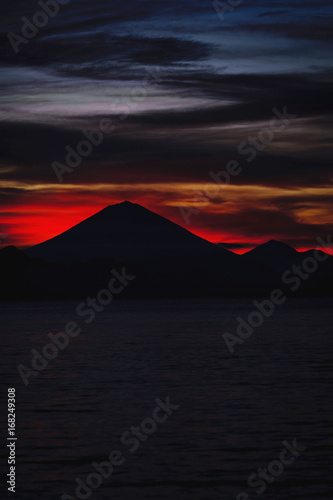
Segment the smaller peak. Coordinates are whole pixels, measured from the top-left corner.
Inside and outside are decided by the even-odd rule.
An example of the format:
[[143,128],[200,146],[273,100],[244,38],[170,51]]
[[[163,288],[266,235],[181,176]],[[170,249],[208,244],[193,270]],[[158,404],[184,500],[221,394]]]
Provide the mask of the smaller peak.
[[280,248],[281,248],[293,250],[295,250],[295,249],[286,243],[276,240],[272,239],[267,242],[259,246],[265,247]]
[[10,254],[12,254],[17,253],[15,254],[21,253],[16,247],[12,245],[10,245],[3,247],[0,251],[3,253]]
[[265,243],[268,245],[286,245],[286,244],[282,242],[277,240],[272,239],[267,242]]
[[272,239],[268,241],[259,245],[253,249],[246,253],[250,255],[271,254],[290,255],[298,253],[294,248],[287,244],[283,242]]
[[10,245],[0,249],[0,254],[2,258],[13,258],[26,259],[27,257],[25,253],[16,247],[12,245]]

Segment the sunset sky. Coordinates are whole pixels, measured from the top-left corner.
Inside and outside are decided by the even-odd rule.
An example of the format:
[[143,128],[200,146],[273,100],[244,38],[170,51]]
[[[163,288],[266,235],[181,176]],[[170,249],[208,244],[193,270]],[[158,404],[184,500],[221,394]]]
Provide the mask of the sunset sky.
[[[333,191],[332,144],[333,105],[332,90],[333,7],[331,1],[265,0],[245,0],[219,18],[211,1],[71,0],[32,37],[18,44],[16,54],[8,36],[9,32],[21,35],[24,16],[31,20],[40,7],[37,1],[13,0],[1,14],[1,84],[0,245],[29,246],[56,235],[108,205],[126,200],[139,203],[201,236],[240,252],[273,238],[303,249],[316,246],[316,237],[332,234]],[[63,173],[60,183],[53,163],[66,164],[67,146],[75,150],[91,131],[97,131],[105,119],[112,120],[112,130],[97,135],[101,140],[77,167]],[[212,175],[225,170],[231,161],[238,162],[238,174],[230,176],[230,182],[215,183]],[[284,110],[292,116],[272,129],[272,119]],[[260,147],[248,146],[250,140]]]

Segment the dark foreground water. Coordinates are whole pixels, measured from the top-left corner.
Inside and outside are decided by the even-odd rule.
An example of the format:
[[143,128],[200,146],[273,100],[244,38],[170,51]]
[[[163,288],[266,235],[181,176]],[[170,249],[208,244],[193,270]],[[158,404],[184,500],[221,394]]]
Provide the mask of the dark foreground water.
[[[198,299],[194,300],[134,300],[113,302],[89,325],[74,312],[78,301],[1,303],[0,307],[2,372],[1,381],[2,481],[0,497],[35,500],[70,498],[129,500],[211,500],[282,499],[333,499],[332,453],[333,449],[332,358],[333,346],[332,323],[332,301],[328,299],[289,299],[231,355],[221,335],[226,331],[235,333],[238,315],[245,317],[252,311],[251,300]],[[50,341],[47,334],[60,332],[68,321],[77,321],[83,330],[45,369],[29,377],[26,387],[16,369],[19,363],[31,368],[32,349],[39,351]],[[15,387],[17,396],[16,495],[6,492],[4,476],[8,471],[6,441],[6,400],[8,387]],[[113,450],[119,451],[113,458],[121,462],[106,479],[99,476],[92,464],[108,461]],[[291,445],[294,440],[302,451],[281,455],[290,463],[281,466],[280,456],[287,440]],[[158,398],[164,404],[168,396],[173,407],[169,412],[155,410]],[[139,438],[133,438],[131,428],[143,423],[144,431]],[[88,475],[92,486],[75,491],[78,477],[86,484]],[[257,479],[258,468],[268,469],[268,479]],[[254,486],[246,484],[251,473]],[[154,423],[153,415],[161,422]]]

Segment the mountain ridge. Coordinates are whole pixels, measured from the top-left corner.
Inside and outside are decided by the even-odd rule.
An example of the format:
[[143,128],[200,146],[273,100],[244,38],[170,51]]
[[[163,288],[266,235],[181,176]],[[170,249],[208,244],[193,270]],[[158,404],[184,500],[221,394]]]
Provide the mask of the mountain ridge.
[[[215,252],[234,258],[235,254],[214,244],[192,233],[183,227],[140,205],[125,201],[118,204],[108,206],[62,233],[52,238],[30,248],[24,251],[31,257],[38,257],[55,262],[74,262],[87,260],[93,258],[109,258],[109,251],[116,254],[120,259],[129,254],[129,249],[134,246],[145,249],[149,246],[150,248],[157,247],[162,252],[162,243],[170,252],[173,248],[179,250],[189,248],[193,249],[199,245],[201,250],[204,245],[211,248]],[[61,253],[55,248],[58,242],[67,247],[65,251]],[[89,236],[95,239],[93,245],[88,242]],[[77,241],[68,242],[70,237],[77,238]],[[80,246],[83,242],[85,246],[85,252]],[[74,253],[72,246],[76,247]]]
[[[312,249],[302,252],[295,249],[286,243],[275,240],[270,240],[243,254],[243,257],[253,262],[265,265],[271,268],[279,269],[286,268],[293,264],[299,264],[300,261],[307,257],[312,257],[315,249]],[[326,253],[318,250],[323,256]],[[332,256],[327,254],[331,260]]]
[[142,290],[144,294],[153,293],[161,294],[166,291],[170,296],[174,293],[208,295],[245,294],[269,288],[269,281],[266,270],[260,265],[248,262],[240,256],[202,238],[182,227],[140,205],[127,201],[108,206],[59,235],[35,246],[25,251],[29,257],[42,259],[50,263],[74,264],[83,263],[96,259],[110,259],[123,263],[131,268],[138,276],[138,280],[132,285],[132,289]]
[[[136,277],[123,295],[135,297],[242,296],[264,295],[281,286],[281,270],[285,271],[287,267],[304,259],[304,254],[281,242],[271,240],[246,254],[238,255],[190,232],[184,228],[138,204],[125,201],[118,204],[108,206],[64,232],[23,252],[13,247],[6,247],[0,251],[0,268],[3,278],[0,296],[6,298],[6,289],[15,298],[17,288],[19,297],[69,298],[93,293],[103,288],[113,268],[120,270],[124,268]],[[332,275],[331,264],[327,264],[317,280],[313,280],[314,285],[305,284],[305,293],[318,293],[316,288],[321,287],[320,293],[330,289],[324,275],[326,270]]]

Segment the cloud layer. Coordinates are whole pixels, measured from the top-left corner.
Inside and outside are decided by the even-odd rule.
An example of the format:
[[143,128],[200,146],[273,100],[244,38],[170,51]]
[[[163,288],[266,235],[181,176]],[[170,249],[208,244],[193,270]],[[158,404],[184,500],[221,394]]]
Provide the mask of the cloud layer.
[[[239,250],[273,237],[303,248],[314,244],[316,237],[331,231],[332,209],[332,131],[333,111],[332,84],[332,2],[272,1],[254,0],[241,4],[221,20],[210,3],[132,1],[128,3],[84,0],[73,0],[59,7],[59,12],[15,53],[8,37],[9,32],[22,36],[23,16],[31,21],[41,8],[36,1],[16,1],[9,6],[0,31],[1,96],[0,233],[8,233],[7,242],[28,245],[54,235],[108,204],[126,199],[141,203],[195,232]],[[60,184],[52,164],[57,162],[65,165],[69,147],[76,152],[80,142],[99,133],[101,120],[112,120],[112,129],[71,172],[66,171]],[[211,175],[226,170],[229,161],[237,161],[241,173],[232,177],[228,185],[216,184]],[[276,111],[294,116],[279,131],[270,132]],[[189,221],[185,221],[180,209],[193,211]],[[67,221],[57,219],[58,214],[68,213]]]

